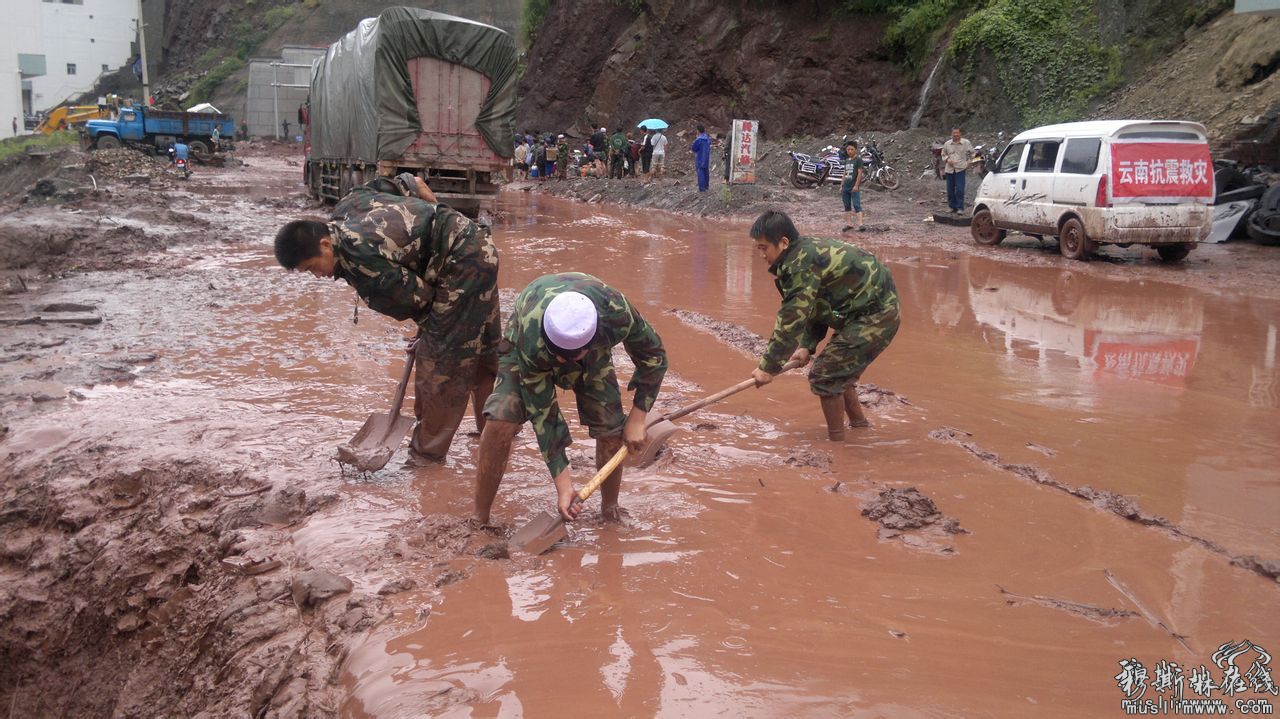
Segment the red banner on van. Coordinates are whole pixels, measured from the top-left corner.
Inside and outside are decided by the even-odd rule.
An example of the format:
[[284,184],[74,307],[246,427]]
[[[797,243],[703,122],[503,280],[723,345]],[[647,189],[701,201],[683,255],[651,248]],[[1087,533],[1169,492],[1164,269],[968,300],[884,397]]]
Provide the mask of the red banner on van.
[[1214,197],[1214,189],[1212,163],[1208,144],[1193,143],[1153,142],[1116,142],[1111,145],[1111,171],[1112,197]]

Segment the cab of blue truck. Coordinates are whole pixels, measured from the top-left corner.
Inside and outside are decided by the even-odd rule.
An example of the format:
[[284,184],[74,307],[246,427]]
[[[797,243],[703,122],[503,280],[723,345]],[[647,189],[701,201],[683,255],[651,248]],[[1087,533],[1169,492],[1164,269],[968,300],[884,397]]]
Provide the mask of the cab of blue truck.
[[232,117],[219,113],[202,113],[163,111],[131,107],[121,108],[114,119],[89,121],[84,128],[85,143],[92,149],[111,149],[129,145],[142,149],[163,151],[171,144],[181,142],[188,145],[195,156],[206,155],[218,150],[221,142],[212,139],[215,127],[223,139],[234,137],[235,122]]

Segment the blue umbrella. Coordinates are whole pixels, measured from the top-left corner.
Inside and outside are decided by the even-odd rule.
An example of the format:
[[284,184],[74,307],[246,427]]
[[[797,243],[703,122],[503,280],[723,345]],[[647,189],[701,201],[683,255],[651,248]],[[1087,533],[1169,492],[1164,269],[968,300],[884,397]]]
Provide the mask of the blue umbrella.
[[651,118],[642,121],[636,126],[640,128],[645,129],[663,130],[668,128],[668,123],[658,118]]

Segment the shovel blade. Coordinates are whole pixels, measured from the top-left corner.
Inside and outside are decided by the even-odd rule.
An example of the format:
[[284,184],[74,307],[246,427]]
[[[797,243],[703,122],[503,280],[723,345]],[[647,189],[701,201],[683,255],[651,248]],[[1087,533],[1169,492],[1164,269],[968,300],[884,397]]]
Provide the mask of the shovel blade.
[[374,413],[368,418],[350,442],[339,446],[337,456],[339,462],[349,465],[360,471],[370,472],[379,470],[386,465],[414,424],[414,419],[398,415],[393,418],[389,413]]
[[536,556],[544,552],[561,539],[567,536],[567,531],[564,520],[560,516],[544,511],[531,520],[513,534],[509,545],[523,553]]
[[635,456],[632,464],[636,467],[646,467],[655,460],[665,441],[681,429],[672,422],[664,419],[654,423],[646,429],[649,439],[643,450]]

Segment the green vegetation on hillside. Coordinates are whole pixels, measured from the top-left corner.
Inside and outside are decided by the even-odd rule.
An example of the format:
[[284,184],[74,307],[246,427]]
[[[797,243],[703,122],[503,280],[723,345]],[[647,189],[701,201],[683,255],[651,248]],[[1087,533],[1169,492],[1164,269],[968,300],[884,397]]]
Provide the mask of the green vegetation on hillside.
[[525,50],[531,47],[551,5],[554,0],[524,0],[521,10],[520,19],[520,39],[522,46]]
[[213,67],[190,88],[189,103],[207,102],[225,80],[243,68],[261,45],[269,36],[295,15],[297,8],[296,4],[270,8],[259,17],[250,17],[238,23],[230,35],[235,39],[231,55],[214,64],[223,54],[222,49],[212,49],[203,53],[197,62],[197,67]]
[[[948,28],[955,27],[945,51],[972,76],[979,59],[989,57],[1005,94],[1029,125],[1077,119],[1086,112],[1090,101],[1118,86],[1121,78],[1121,48],[1105,45],[1098,38],[1097,0],[844,0],[840,9],[850,13],[892,14],[897,17],[885,28],[885,42],[899,60],[917,73],[945,41]],[[1212,0],[1211,6],[1226,0]]]
[[26,135],[0,140],[0,161],[31,151],[49,151],[72,147],[78,143],[78,133],[73,130],[61,130],[48,135],[40,134]]
[[1103,46],[1097,39],[1094,0],[990,0],[986,6],[962,20],[953,34],[949,50],[953,57],[966,58],[971,72],[975,55],[983,51],[992,58],[1004,93],[1029,125],[1078,120],[1087,110],[1090,101],[1119,85],[1121,61],[1119,48]]

